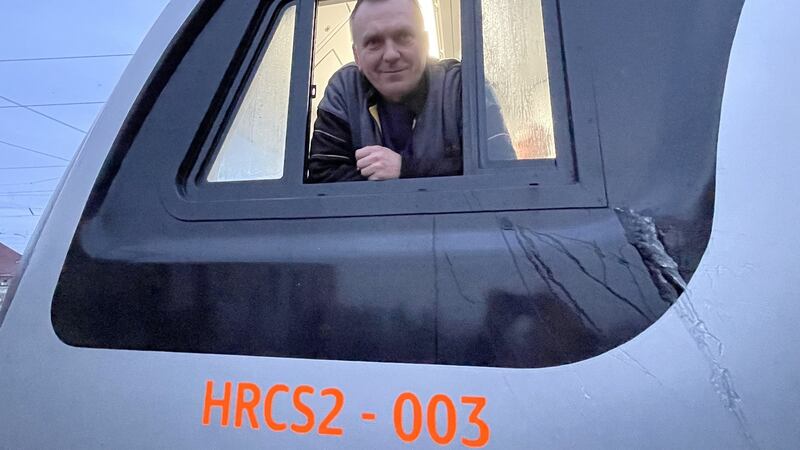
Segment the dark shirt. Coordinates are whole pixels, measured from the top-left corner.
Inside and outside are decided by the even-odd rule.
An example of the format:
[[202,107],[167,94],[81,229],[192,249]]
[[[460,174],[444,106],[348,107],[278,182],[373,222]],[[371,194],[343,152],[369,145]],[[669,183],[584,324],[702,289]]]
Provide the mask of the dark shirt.
[[383,146],[388,148],[401,155],[407,158],[413,158],[413,139],[412,141],[413,128],[416,116],[406,104],[402,103],[395,103],[381,100],[378,104],[378,108],[381,125],[382,137]]
[[382,145],[394,151],[402,156],[405,163],[413,161],[414,152],[413,145],[413,134],[417,116],[422,112],[428,95],[427,80],[423,77],[419,86],[400,102],[389,102],[377,94],[378,117],[380,121]]

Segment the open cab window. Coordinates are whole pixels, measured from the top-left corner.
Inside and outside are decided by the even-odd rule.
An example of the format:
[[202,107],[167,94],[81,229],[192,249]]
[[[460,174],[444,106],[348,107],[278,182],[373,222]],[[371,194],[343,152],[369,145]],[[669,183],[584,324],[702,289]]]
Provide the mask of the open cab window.
[[[420,0],[420,5],[429,42],[429,60],[450,60],[460,69],[459,173],[434,176],[422,175],[381,182],[309,183],[309,160],[319,106],[333,73],[354,61],[349,19],[356,2],[299,0],[282,6],[263,18],[261,30],[241,45],[248,53],[231,69],[239,73],[229,86],[220,86],[226,101],[197,158],[184,164],[192,166],[184,180],[181,199],[167,202],[174,214],[185,219],[299,217],[321,217],[604,206],[606,202],[592,109],[578,114],[567,93],[587,91],[586,75],[568,78],[557,1],[493,0],[474,2]],[[248,198],[249,207],[236,206],[236,199]],[[456,201],[451,193],[462,192]]]

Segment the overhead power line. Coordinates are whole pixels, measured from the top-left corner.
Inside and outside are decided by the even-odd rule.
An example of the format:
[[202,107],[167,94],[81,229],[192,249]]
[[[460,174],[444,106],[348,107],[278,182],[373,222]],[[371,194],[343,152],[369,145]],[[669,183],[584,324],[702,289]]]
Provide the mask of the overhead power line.
[[2,140],[0,140],[0,144],[4,144],[15,148],[27,151],[33,153],[49,157],[63,161],[68,162],[70,161],[65,158],[59,156],[44,152],[36,150],[26,147],[15,144]]
[[24,194],[28,195],[37,194],[43,194],[50,193],[54,192],[54,188],[49,190],[31,190],[9,191],[0,191],[0,195],[11,195]]
[[104,101],[89,101],[87,102],[76,102],[54,103],[36,104],[14,105],[10,105],[0,106],[0,109],[29,108],[30,107],[40,107],[63,106],[90,105],[104,104]]
[[53,181],[58,180],[61,178],[59,177],[52,177],[50,178],[43,179],[32,181],[26,182],[4,183],[0,183],[0,186],[18,186],[38,184]]
[[0,59],[0,63],[5,62],[16,62],[39,61],[69,60],[74,59],[86,59],[107,58],[124,57],[128,57],[133,55],[133,53],[125,53],[123,54],[115,54],[93,55],[64,56],[54,57],[46,57],[24,58],[4,59]]
[[0,210],[30,210],[33,214],[33,210],[37,210],[40,214],[44,209],[43,207],[33,207],[25,205],[11,206],[8,205],[13,205],[12,203],[4,204],[0,203]]
[[12,193],[4,192],[0,192],[0,196],[5,197],[50,197],[53,191],[49,191],[47,192],[43,192],[39,193],[33,192],[10,192]]
[[23,108],[32,112],[55,122],[72,129],[84,134],[86,134],[86,131],[69,124],[53,117],[21,104],[4,96],[0,96],[0,99],[10,102],[19,107]]
[[0,236],[11,236],[25,238],[29,238],[29,235],[18,233],[11,233],[0,231]]
[[28,166],[6,167],[0,167],[0,170],[24,170],[39,169],[62,168],[66,168],[66,165],[40,165],[36,166]]

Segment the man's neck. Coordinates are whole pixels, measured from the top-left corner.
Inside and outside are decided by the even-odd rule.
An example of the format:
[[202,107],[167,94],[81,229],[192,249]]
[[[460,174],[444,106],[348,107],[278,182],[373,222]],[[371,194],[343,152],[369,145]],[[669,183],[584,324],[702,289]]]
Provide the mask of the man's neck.
[[416,115],[421,112],[425,104],[427,97],[428,86],[427,85],[427,77],[423,76],[415,89],[401,98],[396,100],[379,95],[384,102],[402,104],[406,106]]

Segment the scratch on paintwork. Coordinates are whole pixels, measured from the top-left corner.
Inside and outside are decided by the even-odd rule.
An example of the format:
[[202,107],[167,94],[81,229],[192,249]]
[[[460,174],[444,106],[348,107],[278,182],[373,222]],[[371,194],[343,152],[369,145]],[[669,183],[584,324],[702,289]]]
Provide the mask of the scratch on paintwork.
[[[621,361],[626,362],[634,366],[643,373],[649,377],[655,380],[660,386],[665,387],[661,380],[635,358],[626,351],[624,350],[620,350],[619,353],[614,353],[614,357]],[[620,354],[624,355],[624,360],[620,355]]]
[[[655,317],[649,317],[646,313],[627,298],[612,288],[602,280],[590,273],[580,260],[573,255],[560,241],[552,236],[545,233],[536,232],[525,228],[521,228],[524,238],[532,245],[532,240],[526,234],[530,234],[534,236],[542,242],[560,252],[573,262],[583,274],[600,285],[605,290],[618,299],[627,305],[647,321],[651,322],[655,320]],[[601,258],[601,262],[605,270],[605,263]]]
[[[529,410],[527,406],[529,402],[521,400],[522,398],[513,387],[506,373],[502,373],[502,378],[503,382],[514,400],[516,407],[522,411],[521,419],[524,423],[524,418],[529,417],[533,415]],[[521,427],[525,430],[526,435],[530,436],[530,435],[534,427],[525,426]]]
[[592,398],[591,396],[586,389],[584,384],[581,381],[581,390],[585,399],[587,400],[591,400]]
[[462,192],[462,195],[468,206],[473,210],[478,210],[483,209],[481,205],[481,200],[474,194],[476,193],[472,190]]
[[470,191],[468,192],[464,191],[466,192],[462,192],[462,195],[469,208],[473,210],[477,210],[480,209],[480,205],[479,201],[475,198],[474,193],[475,192]]
[[[590,241],[562,235],[557,233],[547,233],[546,236],[555,238],[559,241],[568,241],[576,243],[588,248],[595,254],[601,265],[602,274],[601,279],[601,283],[608,288],[608,281],[606,259],[610,259],[614,262],[624,267],[630,276],[637,289],[642,306],[644,305],[652,318],[656,318],[661,315],[656,313],[649,307],[649,304],[645,301],[646,297],[630,263],[623,255],[623,250],[628,244],[622,246],[617,254],[607,255],[595,240]],[[557,250],[565,252],[575,260],[566,248],[559,242],[561,248],[557,248]],[[587,275],[591,276],[585,268],[579,264],[582,269]],[[647,319],[651,321],[656,319]]]
[[640,300],[644,300],[645,298],[644,292],[641,287],[630,263],[622,256],[625,248],[624,244],[618,251],[618,255],[614,255],[618,258],[619,263],[625,268],[636,287],[639,295]]
[[754,270],[755,266],[751,263],[746,263],[741,266],[741,270],[733,270],[730,268],[719,264],[713,267],[706,268],[703,273],[709,281],[712,289],[716,288],[716,283],[718,279],[724,277],[722,276],[731,275],[737,277],[746,276]]
[[[597,442],[601,442],[607,435],[605,431],[601,427],[598,421],[592,419],[586,415],[587,407],[585,404],[579,404],[574,410],[581,418],[583,423],[589,425],[590,423]],[[577,369],[573,366],[567,366],[571,368],[571,372],[575,377],[577,381],[584,401],[591,401],[593,397],[586,387],[586,386]]]
[[607,281],[607,267],[605,263],[607,256],[600,246],[594,240],[590,241],[575,238],[555,233],[550,233],[549,235],[554,237],[561,241],[568,241],[577,243],[589,248],[595,253],[602,266],[602,279],[605,284]]
[[615,255],[614,255],[618,263],[626,268],[631,278],[634,282],[639,290],[640,296],[643,300],[645,296],[637,277],[633,270],[637,270],[641,274],[646,274],[647,272],[643,271],[637,267],[633,267],[625,256],[623,256],[625,251],[629,246],[629,244],[624,244],[620,246],[620,247]]
[[572,367],[572,371],[578,381],[581,392],[585,400],[591,400],[592,398],[591,394],[590,394],[586,388],[585,384],[579,374],[578,371],[573,368]]
[[[525,288],[529,296],[532,296],[534,291],[531,288],[517,260],[517,255],[513,250],[505,231],[514,231],[513,223],[506,218],[498,217],[501,227],[501,235],[504,241],[513,263],[518,277]],[[544,324],[544,329],[557,345],[559,345],[558,350],[563,360],[569,360],[568,355],[560,345],[560,341],[548,322],[543,320],[537,308],[534,308],[533,311],[536,315],[539,321]],[[549,284],[548,288],[553,295],[560,299]],[[584,311],[584,317],[590,324],[594,325],[592,321],[586,316]],[[599,330],[595,324],[594,328],[599,334]],[[531,263],[536,267],[535,262]],[[579,312],[583,311],[578,309]]]
[[708,362],[711,370],[710,382],[720,397],[726,409],[734,415],[739,425],[740,430],[752,448],[759,448],[750,432],[744,411],[741,406],[741,399],[733,384],[732,376],[729,369],[723,366],[720,360],[724,354],[724,347],[722,343],[714,334],[710,332],[706,324],[698,314],[691,301],[688,291],[675,303],[674,308],[692,337],[700,351]]
[[479,208],[483,209],[482,203],[475,193],[475,191],[470,191],[470,195],[473,199],[478,205]]
[[[521,398],[517,393],[511,384],[506,373],[503,373],[502,376],[503,381],[506,387],[511,394],[514,399],[517,400]],[[527,407],[528,402],[522,401],[517,401],[517,405],[522,409],[526,417],[530,415],[529,414]]]
[[473,210],[475,209],[466,193],[467,192],[462,192],[462,194],[461,194],[465,202],[470,209]]
[[633,271],[636,270],[643,274],[646,272],[637,267],[636,268],[631,265],[629,260],[624,257],[623,255],[626,245],[624,244],[614,256],[617,259],[617,263],[624,267],[626,270],[637,290],[641,302],[653,316],[657,317],[660,315],[653,311],[649,304],[646,300],[646,296],[637,276]]
[[[582,319],[587,321],[598,335],[602,333],[599,327],[579,304],[568,289],[561,283],[556,278],[551,268],[544,262],[535,245],[528,239],[520,233],[520,230],[512,224],[510,220],[502,217],[501,222],[503,230],[509,230],[514,231],[515,236],[527,259],[542,279],[550,292],[557,298],[561,298],[566,297],[573,309],[579,313]],[[505,233],[501,233],[509,250],[513,254],[510,244],[506,238]],[[519,267],[516,267],[524,283],[525,278],[522,273]],[[556,287],[562,292],[562,295],[557,294]]]
[[661,290],[665,282],[679,293],[683,293],[674,304],[674,309],[692,338],[695,344],[710,366],[710,382],[722,401],[724,406],[734,417],[744,438],[752,448],[760,448],[749,430],[746,417],[741,405],[742,400],[735,388],[730,370],[723,365],[721,360],[724,355],[724,345],[710,330],[693,305],[687,288],[687,284],[678,271],[678,265],[666,251],[659,239],[654,220],[650,217],[643,216],[629,209],[614,208],[626,232],[626,238],[636,247],[655,282],[663,284],[658,290],[663,294],[669,291]]
[[469,298],[464,291],[458,276],[456,275],[453,263],[448,252],[445,252],[445,257],[452,277],[455,282],[458,291],[462,298],[466,301],[472,304],[476,304],[476,301]]
[[660,316],[653,311],[645,301],[646,297],[637,277],[633,270],[646,273],[637,267],[633,267],[628,259],[623,256],[625,249],[631,244],[624,244],[618,249],[617,253],[607,255],[598,244],[595,240],[589,241],[563,235],[556,233],[550,233],[550,235],[555,237],[562,241],[568,241],[580,244],[592,250],[601,262],[603,271],[602,278],[604,283],[607,283],[607,266],[603,260],[611,258],[613,262],[617,263],[625,268],[636,287],[639,295],[639,298],[653,317]]

